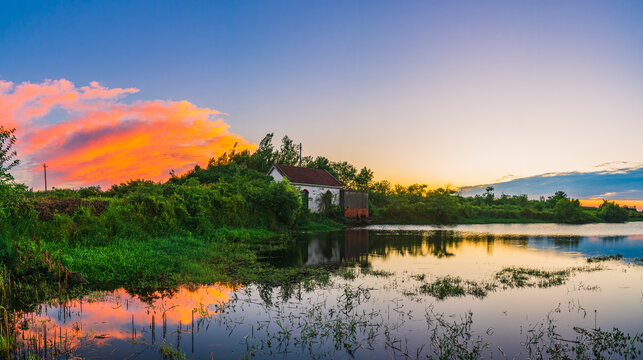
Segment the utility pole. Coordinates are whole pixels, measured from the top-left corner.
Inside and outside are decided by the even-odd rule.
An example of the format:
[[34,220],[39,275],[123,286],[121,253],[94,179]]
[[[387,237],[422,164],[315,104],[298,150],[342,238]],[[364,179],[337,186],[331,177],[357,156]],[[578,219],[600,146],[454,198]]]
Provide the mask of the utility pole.
[[299,146],[299,165],[301,168],[302,162],[302,143],[300,143]]
[[47,166],[45,162],[43,165],[44,174],[45,190],[46,192],[47,190],[47,175],[46,170]]

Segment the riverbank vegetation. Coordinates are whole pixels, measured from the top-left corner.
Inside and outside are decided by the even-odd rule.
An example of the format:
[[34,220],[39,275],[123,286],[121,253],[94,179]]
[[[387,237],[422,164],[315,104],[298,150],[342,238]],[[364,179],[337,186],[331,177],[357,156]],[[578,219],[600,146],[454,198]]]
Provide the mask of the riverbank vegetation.
[[371,220],[381,223],[425,223],[548,222],[582,223],[591,222],[621,222],[641,214],[607,201],[598,208],[585,208],[561,191],[545,199],[531,200],[525,195],[494,195],[492,186],[482,195],[463,197],[451,188],[429,189],[427,185],[393,186],[388,181],[373,182],[373,171],[367,168],[359,170],[347,162],[334,162],[322,157],[299,157],[298,147],[286,135],[277,149],[273,144],[273,135],[268,133],[254,153],[233,149],[209,161],[204,167],[196,166],[185,174],[171,173],[167,182],[156,183],[148,180],[133,180],[112,186],[104,192],[97,186],[75,189],[56,189],[49,191],[33,191],[13,180],[9,171],[18,164],[17,155],[11,148],[16,140],[13,131],[0,129],[0,257],[10,273],[24,277],[38,274],[39,278],[55,270],[58,277],[65,273],[67,283],[112,284],[133,283],[158,286],[183,282],[221,280],[224,274],[234,279],[241,278],[234,270],[252,264],[254,269],[262,250],[286,241],[291,232],[327,230],[342,227],[341,208],[331,208],[320,215],[313,214],[302,204],[299,192],[287,182],[275,182],[265,173],[273,163],[280,163],[328,170],[348,188],[368,192]]
[[299,157],[299,151],[291,139],[284,137],[279,148],[275,149],[271,133],[264,138],[255,152],[231,150],[183,174],[170,173],[167,182],[134,179],[103,190],[95,186],[77,189],[54,189],[50,191],[34,191],[14,181],[10,171],[18,164],[17,154],[11,149],[16,140],[14,132],[0,127],[0,278],[1,306],[8,310],[27,309],[47,299],[74,296],[90,289],[124,286],[133,291],[144,293],[185,283],[203,283],[222,282],[233,284],[254,282],[269,285],[285,285],[301,279],[326,280],[329,274],[322,268],[276,268],[261,260],[267,250],[286,246],[295,232],[337,229],[344,226],[341,207],[330,207],[322,214],[313,214],[303,205],[298,190],[287,182],[274,182],[265,172],[275,163],[326,169],[348,188],[368,192],[370,211],[375,222],[404,223],[529,222],[621,222],[639,214],[609,202],[596,209],[585,208],[561,191],[546,199],[531,200],[524,196],[496,196],[490,187],[484,195],[463,198],[450,188],[429,189],[426,185],[394,186],[385,181],[373,182],[373,171],[366,168],[359,170],[347,162],[334,162],[322,157]]

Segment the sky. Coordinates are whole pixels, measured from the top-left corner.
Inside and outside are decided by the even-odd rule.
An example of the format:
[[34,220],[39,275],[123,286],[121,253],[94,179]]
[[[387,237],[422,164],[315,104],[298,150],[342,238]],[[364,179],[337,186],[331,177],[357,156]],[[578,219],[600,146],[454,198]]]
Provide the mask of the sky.
[[19,158],[23,161],[15,176],[37,189],[41,186],[41,163],[48,162],[52,186],[107,185],[134,177],[161,179],[172,169],[181,172],[234,145],[252,150],[265,134],[274,131],[276,139],[286,134],[303,144],[303,155],[320,155],[373,169],[377,178],[394,182],[465,186],[550,173],[596,171],[596,166],[606,163],[640,164],[643,156],[643,2],[637,1],[440,1],[342,1],[55,1],[3,1],[0,5],[0,124],[17,128]]
[[584,206],[599,206],[605,200],[615,201],[616,203],[643,210],[643,164],[635,164],[630,166],[621,162],[601,164],[595,171],[581,172],[571,172],[549,173],[474,186],[463,187],[459,189],[460,194],[464,196],[482,195],[489,186],[493,187],[494,196],[499,197],[503,194],[511,195],[526,194],[529,198],[536,199],[542,197],[546,198],[558,191],[564,191],[569,197],[581,199]]

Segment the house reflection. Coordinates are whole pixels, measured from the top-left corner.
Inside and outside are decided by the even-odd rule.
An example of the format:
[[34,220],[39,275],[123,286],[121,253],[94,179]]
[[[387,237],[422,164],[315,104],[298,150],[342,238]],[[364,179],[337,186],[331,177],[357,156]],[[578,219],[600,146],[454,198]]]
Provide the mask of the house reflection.
[[355,262],[353,261],[363,262],[368,261],[369,245],[369,230],[358,229],[356,230],[345,230],[342,237],[329,234],[325,234],[313,237],[308,241],[306,259],[302,264],[306,266],[313,266],[329,264],[337,264],[345,262]]

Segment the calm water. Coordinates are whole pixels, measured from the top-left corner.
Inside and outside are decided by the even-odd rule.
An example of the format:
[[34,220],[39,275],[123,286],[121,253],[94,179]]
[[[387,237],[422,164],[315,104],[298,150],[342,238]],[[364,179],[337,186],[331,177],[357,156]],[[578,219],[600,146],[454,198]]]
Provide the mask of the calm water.
[[[25,338],[54,339],[70,355],[91,358],[161,359],[159,345],[164,343],[183,352],[190,359],[231,358],[405,358],[425,357],[433,351],[431,335],[439,317],[449,323],[460,322],[469,310],[472,314],[471,333],[489,345],[481,355],[486,358],[524,358],[528,356],[525,344],[530,337],[547,327],[549,318],[562,338],[574,339],[574,327],[610,329],[617,327],[627,333],[643,332],[643,266],[632,259],[643,257],[643,223],[599,224],[570,226],[546,224],[494,225],[463,225],[452,227],[413,226],[379,226],[303,236],[288,250],[265,254],[266,260],[278,266],[331,266],[345,276],[332,276],[330,284],[320,286],[297,284],[285,289],[269,289],[256,286],[234,289],[224,285],[184,288],[152,298],[142,299],[119,290],[60,305],[43,305],[39,312],[27,315],[36,326],[25,332]],[[421,285],[447,275],[478,282],[492,281],[495,273],[508,266],[555,270],[587,266],[586,257],[621,253],[625,259],[600,263],[601,271],[576,271],[565,284],[546,288],[516,288],[493,291],[483,297],[463,296],[440,300],[417,291]],[[445,333],[443,327],[436,334]]]

